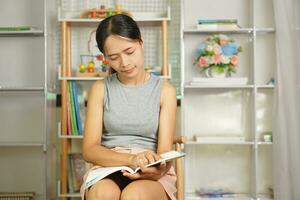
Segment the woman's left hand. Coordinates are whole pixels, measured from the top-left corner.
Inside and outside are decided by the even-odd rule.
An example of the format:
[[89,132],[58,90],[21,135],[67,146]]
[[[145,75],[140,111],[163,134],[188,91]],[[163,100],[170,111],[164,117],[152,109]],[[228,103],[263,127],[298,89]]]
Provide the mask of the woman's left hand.
[[164,160],[163,162],[161,162],[159,166],[145,167],[141,167],[141,170],[134,174],[132,174],[124,170],[122,170],[123,175],[131,179],[131,180],[142,179],[157,180],[161,178],[166,172],[167,168],[167,164]]

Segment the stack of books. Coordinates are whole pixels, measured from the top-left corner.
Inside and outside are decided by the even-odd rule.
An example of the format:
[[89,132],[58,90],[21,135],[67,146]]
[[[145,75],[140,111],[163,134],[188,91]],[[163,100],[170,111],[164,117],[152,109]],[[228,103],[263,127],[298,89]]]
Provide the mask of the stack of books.
[[35,196],[35,192],[0,192],[0,199],[3,200],[33,200]]
[[68,156],[68,161],[67,165],[68,173],[68,185],[69,193],[79,192],[80,190],[80,188],[83,182],[83,178],[85,173],[91,168],[91,164],[86,162],[83,158],[82,154],[80,153],[69,153]]
[[238,24],[238,20],[236,19],[199,19],[197,24],[197,28],[198,30],[205,29],[235,29],[240,28]]

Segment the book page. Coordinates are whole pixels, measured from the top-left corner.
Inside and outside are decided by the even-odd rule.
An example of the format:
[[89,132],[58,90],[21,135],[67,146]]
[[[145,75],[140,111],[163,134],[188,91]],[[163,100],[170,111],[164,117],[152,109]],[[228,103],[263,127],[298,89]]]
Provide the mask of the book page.
[[[145,166],[148,167],[149,167],[157,165],[162,162],[164,161],[167,162],[174,159],[182,157],[186,156],[185,155],[185,153],[176,151],[171,151],[164,153],[160,155],[162,159],[159,160],[154,162],[147,165]],[[139,167],[135,169],[134,172],[135,173],[140,170],[140,167]]]
[[86,179],[85,184],[85,188],[88,188],[94,184],[98,181],[115,172],[123,170],[129,171],[130,173],[134,173],[134,171],[129,167],[123,166],[120,166],[116,167],[100,167],[89,172],[89,173]]

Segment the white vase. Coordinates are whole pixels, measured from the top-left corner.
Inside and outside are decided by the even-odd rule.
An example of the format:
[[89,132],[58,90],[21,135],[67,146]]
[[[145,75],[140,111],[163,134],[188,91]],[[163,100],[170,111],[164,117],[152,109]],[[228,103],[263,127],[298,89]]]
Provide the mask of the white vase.
[[217,78],[226,78],[227,76],[227,70],[225,70],[222,72],[220,72],[217,68],[213,67],[210,68],[205,71],[205,73],[206,77]]

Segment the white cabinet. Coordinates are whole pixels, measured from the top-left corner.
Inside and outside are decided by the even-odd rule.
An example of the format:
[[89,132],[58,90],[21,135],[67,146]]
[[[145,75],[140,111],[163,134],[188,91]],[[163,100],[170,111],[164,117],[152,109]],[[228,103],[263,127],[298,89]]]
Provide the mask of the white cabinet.
[[[182,132],[188,139],[185,149],[187,155],[185,159],[185,199],[201,199],[196,191],[222,190],[234,193],[231,199],[272,199],[271,190],[273,190],[272,161],[272,142],[264,142],[264,135],[272,134],[272,117],[274,84],[269,84],[275,75],[276,65],[275,31],[273,17],[273,2],[269,0],[216,0],[208,1],[182,0],[181,15],[182,19],[181,32],[182,37],[181,50],[182,74],[182,110],[181,114]],[[193,85],[190,81],[201,76],[199,69],[194,64],[196,49],[205,38],[214,34],[225,34],[236,41],[244,50],[239,55],[238,71],[231,77],[245,77],[249,80],[247,84],[226,84],[221,82],[212,84],[204,84]],[[212,30],[196,29],[198,19],[237,19],[241,28],[235,29],[218,29]]]
[[[31,192],[35,193],[35,199],[43,200],[47,198],[49,183],[48,175],[50,175],[48,169],[49,160],[47,126],[48,115],[47,111],[50,106],[47,96],[47,63],[46,14],[47,0],[2,0],[0,4],[0,101],[0,125],[1,129],[0,140],[0,192]],[[22,27],[20,31],[15,27]]]

